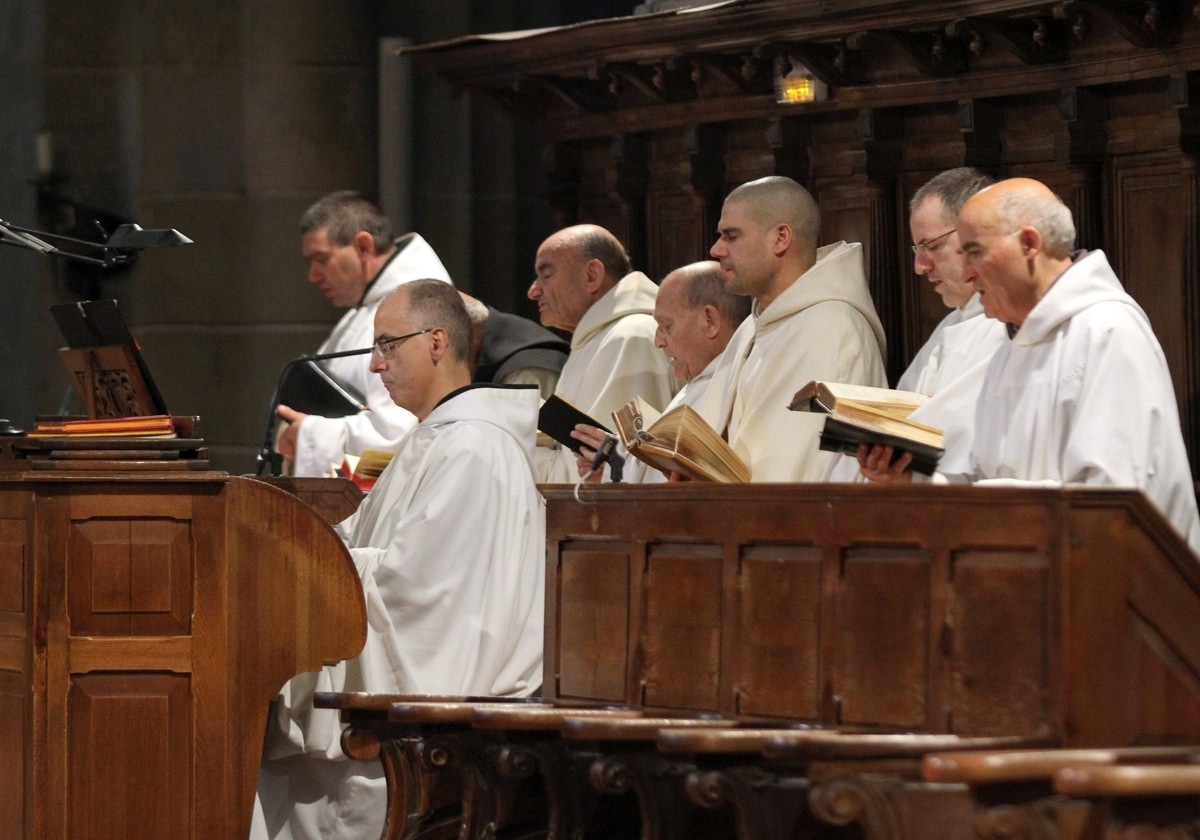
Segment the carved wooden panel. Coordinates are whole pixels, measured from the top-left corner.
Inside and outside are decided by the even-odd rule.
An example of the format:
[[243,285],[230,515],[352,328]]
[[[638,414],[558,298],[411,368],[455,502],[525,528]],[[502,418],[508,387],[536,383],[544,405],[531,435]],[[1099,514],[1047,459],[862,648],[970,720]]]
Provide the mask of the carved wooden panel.
[[929,554],[920,550],[865,548],[845,551],[835,604],[836,616],[837,681],[832,686],[839,709],[838,722],[844,725],[874,725],[916,730],[926,727],[929,682],[932,569]]
[[721,198],[721,152],[723,133],[713,126],[701,132],[687,130],[654,134],[652,138],[647,197],[647,273],[657,282],[674,268],[709,257],[708,250],[715,238],[716,222],[714,208],[719,209]]
[[717,708],[719,687],[723,594],[723,558],[720,545],[654,545],[648,548],[644,592],[645,604],[641,634],[644,652],[644,703],[655,706],[701,710]]
[[608,550],[590,547],[566,548],[562,551],[557,573],[558,580],[557,660],[559,691],[565,696],[591,697],[619,701],[625,696],[630,591],[628,546],[621,550],[615,546]]
[[[734,188],[743,183],[777,173],[776,155],[770,144],[769,126],[765,121],[756,119],[731,123],[721,126],[725,136],[724,169],[724,183],[721,192],[720,200]],[[792,147],[788,153],[808,157],[807,143],[798,148]],[[795,143],[797,139],[789,133],[779,135],[778,144]]]
[[598,224],[606,228],[624,244],[635,267],[646,267],[646,214],[647,151],[645,138],[632,134],[602,139],[582,146],[578,153],[579,203],[576,221]]
[[819,548],[787,545],[748,545],[742,548],[735,596],[739,599],[734,615],[738,616],[734,681],[737,713],[749,715],[780,713],[807,721],[820,718],[820,630],[823,617],[823,555]]
[[[6,627],[9,622],[20,622],[20,615],[27,610],[28,565],[27,526],[24,520],[0,519],[0,634],[20,626]],[[16,614],[15,618],[4,614]]]
[[0,762],[0,837],[13,838],[27,836],[32,814],[26,812],[25,806],[30,770],[27,732],[29,723],[27,712],[29,702],[28,691],[23,687],[24,680],[20,675],[0,670],[0,743],[10,746],[13,754],[21,756],[21,760]]
[[120,519],[99,519],[72,523],[68,549],[68,606],[73,635],[108,636],[150,635],[187,635],[190,631],[192,608],[192,576],[191,536],[189,523],[169,520],[124,518]]
[[[947,657],[949,676],[948,728],[985,735],[1036,734],[1049,729],[1050,687],[1048,639],[1052,638],[1050,608],[1050,574],[1048,558],[1040,553],[966,551],[954,553],[952,599],[940,639]],[[994,609],[995,604],[1004,604],[1004,610]]]
[[1196,242],[1191,234],[1200,222],[1195,213],[1193,180],[1177,160],[1157,155],[1115,158],[1110,166],[1114,229],[1121,246],[1113,258],[1113,267],[1125,287],[1147,313],[1170,367],[1190,452],[1197,452],[1195,408],[1188,396],[1194,393],[1195,365],[1189,353],[1192,343],[1188,333],[1192,316],[1181,303],[1190,298],[1189,287],[1194,287],[1198,279],[1184,275],[1189,263],[1186,248]]
[[189,677],[180,675],[155,674],[87,675],[74,678],[68,701],[69,814],[73,837],[160,837],[162,826],[171,826],[172,836],[187,837],[191,835],[191,728],[192,714]]

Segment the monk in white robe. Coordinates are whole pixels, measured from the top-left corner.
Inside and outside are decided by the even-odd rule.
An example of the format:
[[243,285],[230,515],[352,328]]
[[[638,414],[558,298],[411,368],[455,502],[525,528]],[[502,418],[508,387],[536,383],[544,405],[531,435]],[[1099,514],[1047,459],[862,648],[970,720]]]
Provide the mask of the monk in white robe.
[[[980,484],[1101,485],[1139,488],[1157,505],[1194,551],[1200,551],[1200,521],[1171,378],[1164,355],[1144,312],[1122,287],[1101,251],[1072,256],[1075,232],[1069,209],[1042,183],[1029,179],[1011,179],[984,190],[966,203],[957,221],[969,280],[979,292],[987,316],[1007,324],[1009,338],[989,363],[975,414],[977,429],[967,475],[943,475],[943,480],[969,480]],[[884,480],[902,479],[909,455],[902,455],[889,469],[890,447],[873,447],[859,453],[865,474]]]
[[[732,294],[726,290],[720,264],[714,261],[703,261],[683,266],[671,272],[661,281],[654,307],[654,317],[657,327],[654,344],[665,354],[675,378],[685,383],[661,412],[665,413],[681,405],[697,408],[703,400],[716,368],[716,359],[724,350],[736,329],[749,313],[750,303],[748,297]],[[591,481],[611,480],[611,471],[603,467],[593,473],[590,466],[606,434],[595,426],[579,425],[571,435],[584,444],[577,462],[577,470]],[[619,451],[624,459],[623,481],[627,483],[662,483],[669,477],[662,472],[632,457],[621,447]]]
[[[944,452],[938,467],[944,472],[966,472],[975,430],[975,409],[986,368],[997,349],[1007,340],[1003,324],[987,318],[974,287],[963,279],[964,267],[956,225],[958,213],[969,198],[994,180],[971,168],[963,167],[944,171],[921,187],[912,198],[909,226],[914,243],[914,272],[926,277],[951,311],[937,326],[898,381],[896,388],[929,395],[931,399],[913,413],[910,418],[944,430]],[[855,473],[858,469],[857,460],[852,458]]]
[[[387,294],[410,280],[429,278],[450,282],[450,277],[435,251],[417,232],[393,240],[390,222],[376,206],[351,192],[330,193],[308,209],[301,221],[301,249],[309,265],[308,281],[318,286],[334,306],[348,309],[316,352],[331,353],[370,347],[373,340],[373,318],[380,303]],[[417,424],[411,413],[396,405],[371,370],[368,355],[359,355],[320,362],[332,377],[365,397],[366,411],[342,417],[325,417],[304,414],[288,406],[279,406],[277,414],[290,424],[278,441],[278,451],[291,461],[291,474],[298,476],[322,476],[342,463],[346,454],[358,455],[367,449],[393,449],[397,441]]]
[[338,712],[311,708],[313,691],[362,691],[399,694],[528,696],[542,683],[545,527],[542,500],[534,484],[533,457],[538,401],[537,387],[470,385],[471,326],[458,293],[438,281],[417,281],[388,297],[377,312],[373,367],[397,401],[421,418],[358,511],[338,526],[362,578],[367,605],[368,639],[360,657],[291,679],[276,702],[264,754],[252,837],[279,840],[374,840],[381,835],[387,793],[379,764],[347,760],[341,752]]
[[739,186],[726,198],[719,224],[719,238],[710,251],[724,269],[728,290],[754,297],[754,312],[740,326],[721,357],[700,413],[713,428],[724,434],[736,453],[748,464],[753,482],[805,482],[825,479],[837,456],[818,450],[823,416],[787,410],[793,394],[810,381],[819,380],[888,387],[884,364],[885,336],[867,286],[860,244],[844,242],[818,249],[819,209],[805,188],[789,178],[771,176]]
[[[606,426],[613,412],[637,396],[659,410],[668,403],[678,387],[663,356],[654,346],[656,324],[652,316],[658,288],[644,273],[632,271],[623,247],[608,230],[594,225],[578,225],[556,232],[540,246],[535,262],[535,277],[527,295],[537,302],[542,325],[572,332],[571,348],[554,393]],[[576,454],[565,446],[539,447],[537,454],[539,480],[546,483],[570,483],[576,480]]]

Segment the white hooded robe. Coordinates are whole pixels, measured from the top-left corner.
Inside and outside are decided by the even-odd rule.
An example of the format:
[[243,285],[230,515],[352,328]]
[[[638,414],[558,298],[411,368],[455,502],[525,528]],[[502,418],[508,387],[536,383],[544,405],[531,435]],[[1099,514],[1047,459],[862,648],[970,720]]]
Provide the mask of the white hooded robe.
[[995,354],[987,370],[975,416],[976,429],[969,478],[977,482],[1106,485],[1139,488],[1156,504],[1195,552],[1200,551],[1200,520],[1170,372],[1146,314],[1122,287],[1102,251],[1092,251],[1069,267],[1039,300],[1015,334]]
[[387,795],[380,765],[346,759],[341,750],[338,711],[312,709],[313,691],[358,691],[399,694],[526,696],[536,692],[542,682],[545,528],[543,501],[536,488],[532,463],[539,392],[532,386],[479,386],[454,391],[402,441],[395,457],[357,512],[338,526],[363,581],[368,621],[368,637],[361,656],[289,680],[274,705],[260,775],[252,840],[377,840],[382,829]]
[[944,472],[967,472],[975,427],[975,409],[986,371],[993,355],[1008,340],[1004,323],[985,317],[979,297],[976,293],[962,308],[956,308],[940,322],[898,382],[896,388],[929,395],[930,399],[910,415],[912,419],[944,430],[944,453],[937,468]]
[[[658,287],[642,272],[633,272],[622,279],[587,310],[572,335],[570,354],[560,375],[555,394],[573,405],[605,427],[612,428],[611,414],[637,396],[659,410],[668,403],[677,389],[667,358],[654,344],[657,326],[653,314]],[[546,483],[575,483],[579,478],[574,451],[557,445],[553,448],[540,447],[537,453],[539,479]]]
[[887,388],[884,333],[869,292],[859,244],[842,242],[818,249],[816,263],[764,309],[753,313],[740,325],[722,355],[699,413],[717,432],[723,432],[734,450],[748,464],[753,482],[807,482],[823,480],[838,456],[818,449],[824,415],[787,409],[795,393],[813,379]]

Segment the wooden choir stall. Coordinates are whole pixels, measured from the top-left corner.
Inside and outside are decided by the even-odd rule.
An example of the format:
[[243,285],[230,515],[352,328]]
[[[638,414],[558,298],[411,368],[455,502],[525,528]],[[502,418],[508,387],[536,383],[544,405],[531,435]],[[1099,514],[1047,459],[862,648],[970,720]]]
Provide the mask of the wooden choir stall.
[[849,838],[1029,838],[1192,837],[1200,827],[1200,725],[1200,563],[1143,495],[1131,490],[785,485],[626,487],[585,488],[578,502],[569,488],[547,488],[546,682],[541,700],[321,695],[318,704],[341,709],[349,726],[342,744],[354,757],[382,761],[390,781],[388,838],[442,837]]
[[0,468],[0,836],[7,840],[126,840],[145,838],[240,840],[247,838],[268,704],[289,677],[359,653],[367,625],[359,580],[343,544],[323,518],[294,496],[262,482],[204,469],[202,460],[152,462],[164,453],[108,453],[119,460],[105,464],[78,453],[55,465],[50,452],[20,452]]

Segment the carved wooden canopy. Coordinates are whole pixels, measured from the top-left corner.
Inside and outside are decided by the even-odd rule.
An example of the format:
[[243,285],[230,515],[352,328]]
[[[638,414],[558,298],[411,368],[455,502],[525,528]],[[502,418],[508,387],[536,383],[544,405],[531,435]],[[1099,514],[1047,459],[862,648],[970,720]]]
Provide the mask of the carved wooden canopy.
[[410,49],[418,61],[462,88],[489,95],[523,120],[537,120],[551,138],[566,139],[791,113],[798,107],[774,104],[773,75],[799,61],[830,88],[828,101],[801,106],[811,113],[868,107],[879,108],[961,99],[1008,96],[1169,76],[1178,105],[1187,107],[1194,83],[1184,74],[1200,69],[1199,4],[1196,0],[1000,0],[889,2],[866,0],[734,0],[696,9],[611,19],[534,32],[470,37]]

